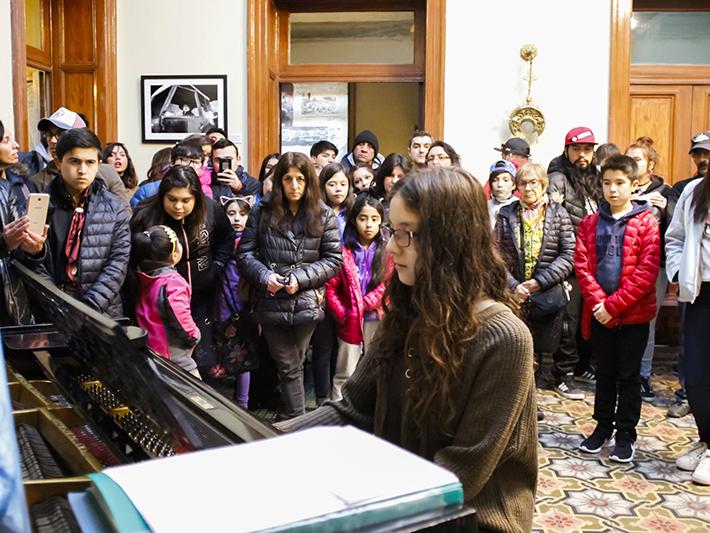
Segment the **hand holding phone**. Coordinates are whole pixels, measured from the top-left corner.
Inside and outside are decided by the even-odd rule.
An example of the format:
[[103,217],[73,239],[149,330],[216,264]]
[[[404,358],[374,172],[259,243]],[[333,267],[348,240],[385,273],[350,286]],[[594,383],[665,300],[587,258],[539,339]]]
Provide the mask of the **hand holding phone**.
[[219,158],[219,163],[218,172],[220,173],[225,171],[226,170],[231,170],[232,166],[231,167],[232,162],[231,158]]
[[44,193],[31,193],[28,198],[27,209],[27,215],[29,219],[29,230],[38,235],[43,235],[47,217],[49,201],[49,195]]

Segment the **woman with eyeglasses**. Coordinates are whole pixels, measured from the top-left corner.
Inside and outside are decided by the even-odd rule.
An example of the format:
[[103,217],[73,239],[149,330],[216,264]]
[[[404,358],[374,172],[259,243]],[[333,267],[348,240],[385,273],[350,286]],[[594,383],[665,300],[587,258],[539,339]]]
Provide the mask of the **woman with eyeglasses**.
[[531,531],[537,473],[537,432],[532,350],[532,339],[526,325],[515,315],[516,306],[507,287],[505,264],[493,246],[485,195],[476,179],[460,168],[437,168],[414,172],[394,186],[390,203],[391,237],[386,248],[394,263],[396,273],[387,286],[384,299],[385,314],[369,349],[342,390],[343,398],[295,420],[276,425],[286,432],[311,426],[352,424],[451,470],[463,484],[465,502],[476,508],[479,527],[487,531],[526,532]]
[[[194,167],[176,164],[168,171],[160,182],[157,194],[141,202],[134,211],[131,221],[131,230],[134,235],[156,225],[165,225],[174,231],[183,250],[182,256],[175,266],[178,272],[190,285],[192,294],[191,307],[192,316],[200,330],[201,338],[193,354],[202,378],[209,382],[209,370],[216,362],[213,347],[212,327],[214,320],[214,302],[219,280],[219,274],[233,251],[232,228],[221,206],[203,194]],[[132,269],[135,273],[135,260]]]
[[525,317],[533,335],[535,352],[538,357],[545,353],[557,353],[562,329],[562,312],[568,300],[563,283],[572,271],[575,245],[575,235],[568,213],[560,204],[550,201],[546,193],[548,182],[547,173],[542,165],[535,163],[526,163],[517,170],[515,184],[520,197],[501,208],[495,225],[496,245],[508,268],[508,285],[514,296],[525,312]]
[[458,167],[460,166],[460,156],[451,145],[441,140],[437,140],[432,143],[427,153],[426,160],[427,167],[431,168],[438,167],[449,167],[453,166]]
[[303,365],[308,344],[318,322],[324,319],[325,303],[325,283],[340,271],[342,260],[338,225],[332,210],[322,202],[317,174],[309,157],[299,152],[287,152],[281,156],[273,172],[273,191],[251,212],[237,250],[238,269],[253,289],[250,298],[254,320],[260,324],[272,358],[277,365],[281,391],[282,408],[279,416],[285,420],[305,413],[305,397],[303,383]]
[[[638,178],[639,184],[635,194],[635,199],[648,201],[659,225],[661,241],[661,267],[656,283],[656,316],[660,310],[668,285],[665,269],[664,234],[672,218],[677,198],[672,188],[666,184],[662,178],[654,173],[659,157],[653,146],[654,142],[650,137],[641,137],[628,147],[625,154],[635,160],[638,166]],[[655,345],[656,318],[654,317],[650,324],[650,329],[647,344],[641,362],[641,394],[642,400],[649,401],[656,397],[651,385],[650,381]]]
[[689,405],[698,429],[699,442],[677,459],[676,464],[679,469],[693,471],[692,480],[699,484],[710,486],[710,403],[708,395],[710,390],[710,359],[708,352],[710,341],[710,178],[707,171],[703,177],[690,182],[679,197],[670,225],[665,235],[666,269],[668,280],[678,282],[678,301],[686,303],[685,315],[681,325],[683,332],[683,355],[681,363]]

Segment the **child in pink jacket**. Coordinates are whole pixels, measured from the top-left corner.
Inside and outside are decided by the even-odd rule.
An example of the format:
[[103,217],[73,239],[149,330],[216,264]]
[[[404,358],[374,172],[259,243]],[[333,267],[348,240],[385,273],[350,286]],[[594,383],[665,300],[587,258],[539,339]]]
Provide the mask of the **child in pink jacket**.
[[392,270],[391,262],[386,261],[385,244],[381,231],[381,227],[384,211],[382,204],[376,199],[368,195],[360,195],[350,211],[343,234],[343,267],[337,275],[326,282],[326,298],[328,310],[335,319],[338,342],[338,353],[331,394],[331,399],[335,401],[342,399],[341,390],[343,385],[353,372],[363,351],[371,341],[383,312],[382,303],[386,281]]
[[182,248],[174,231],[167,226],[157,225],[133,235],[132,251],[139,268],[138,276],[140,285],[139,296],[136,306],[136,316],[138,325],[146,331],[148,336],[148,347],[160,355],[171,360],[185,370],[199,378],[196,363],[192,357],[194,348],[200,339],[200,332],[191,315],[191,288],[187,282],[174,267],[179,261],[182,255]]

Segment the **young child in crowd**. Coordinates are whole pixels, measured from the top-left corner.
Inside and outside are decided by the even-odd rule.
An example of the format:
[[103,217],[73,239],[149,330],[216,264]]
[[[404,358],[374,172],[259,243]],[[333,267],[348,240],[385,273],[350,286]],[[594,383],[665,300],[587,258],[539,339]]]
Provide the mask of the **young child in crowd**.
[[199,378],[196,361],[191,357],[195,347],[200,339],[200,332],[191,315],[191,287],[174,267],[181,259],[183,250],[174,231],[167,226],[157,225],[134,234],[132,251],[139,269],[140,290],[136,307],[136,317],[138,325],[146,331],[148,336],[148,346],[158,354],[173,361],[182,368]]
[[349,210],[353,203],[354,199],[352,183],[345,172],[343,167],[338,163],[331,163],[324,167],[319,176],[322,197],[327,205],[334,211],[338,224],[341,240],[342,241],[345,226]]
[[361,195],[356,200],[348,218],[344,233],[343,254],[343,266],[338,275],[326,282],[326,299],[329,312],[335,318],[338,341],[337,362],[332,386],[331,399],[335,401],[341,399],[341,390],[344,383],[353,372],[364,349],[369,345],[382,315],[382,302],[386,280],[392,269],[391,261],[386,258],[385,243],[380,230],[384,214],[383,204],[369,195]]
[[[216,319],[219,324],[224,324],[227,329],[234,326],[230,323],[231,319],[247,312],[247,303],[241,290],[241,277],[237,266],[236,255],[232,255],[225,265],[222,275],[222,282],[216,296]],[[234,231],[234,252],[236,250],[254,202],[254,196],[222,197],[220,201]],[[230,331],[218,332],[218,336],[223,341],[230,337],[237,337],[237,342],[248,352],[251,348],[246,340],[258,337],[257,326],[245,318],[237,322],[239,327]],[[234,397],[235,402],[244,409],[248,408],[250,377],[250,372],[241,372],[236,378]],[[219,365],[211,368],[211,375],[216,378],[225,377],[221,374],[225,370]]]
[[351,171],[350,177],[356,193],[366,192],[372,188],[374,176],[374,172],[371,167],[367,166],[361,167],[354,167]]
[[491,189],[491,197],[488,203],[488,207],[491,227],[494,227],[501,207],[508,205],[517,199],[514,193],[515,187],[516,167],[510,162],[502,159],[495,162],[490,168],[489,178],[488,182]]
[[634,445],[641,407],[640,382],[640,365],[649,334],[649,324],[655,315],[655,284],[660,264],[660,238],[658,224],[648,202],[630,199],[638,186],[638,168],[635,160],[625,155],[616,155],[608,158],[602,166],[602,185],[605,199],[598,212],[583,219],[578,230],[574,266],[584,302],[581,325],[583,338],[591,340],[597,359],[597,382],[593,417],[597,422],[596,430],[579,445],[580,451],[598,453],[616,429],[615,446],[609,459],[623,463],[630,462],[634,455]]

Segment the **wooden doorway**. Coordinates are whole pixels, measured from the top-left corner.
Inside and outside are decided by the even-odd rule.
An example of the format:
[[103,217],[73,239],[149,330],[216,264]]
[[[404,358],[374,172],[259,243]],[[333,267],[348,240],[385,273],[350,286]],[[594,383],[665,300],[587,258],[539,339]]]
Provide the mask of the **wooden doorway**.
[[622,150],[636,138],[645,135],[652,137],[660,157],[658,174],[671,184],[691,176],[695,172],[688,154],[691,136],[697,132],[710,129],[710,58],[707,65],[643,64],[632,64],[632,18],[634,11],[651,11],[694,12],[710,10],[708,4],[684,0],[612,0],[612,21],[610,95],[609,122],[609,140],[617,144]]
[[47,93],[42,96],[50,113],[62,106],[86,115],[91,127],[104,142],[115,140],[117,136],[116,37],[116,0],[41,0],[30,2],[23,0],[11,0],[11,18],[13,54],[13,90],[15,134],[23,149],[32,149],[28,142],[37,125],[28,121],[28,110],[33,102],[33,94],[28,92],[28,82],[30,77],[45,80]]
[[[248,53],[248,168],[258,168],[264,154],[280,151],[280,84],[304,82],[341,82],[350,83],[393,82],[415,82],[423,85],[423,127],[439,139],[443,133],[444,85],[445,0],[392,0],[388,2],[343,0],[336,2],[331,0],[248,0],[247,39]],[[295,13],[327,13],[386,12],[412,12],[414,18],[412,26],[414,43],[412,59],[408,62],[379,63],[375,62],[351,63],[338,62],[300,63],[291,61],[289,16]]]

